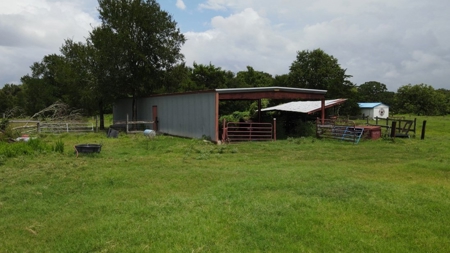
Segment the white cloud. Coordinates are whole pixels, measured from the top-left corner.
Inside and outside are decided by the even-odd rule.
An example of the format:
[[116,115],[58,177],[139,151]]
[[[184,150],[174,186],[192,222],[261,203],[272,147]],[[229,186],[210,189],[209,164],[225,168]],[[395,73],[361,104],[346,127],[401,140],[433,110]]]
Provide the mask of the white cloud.
[[92,27],[98,24],[98,21],[87,12],[92,10],[94,7],[79,4],[82,2],[64,1],[36,0],[14,0],[16,1],[6,3],[6,0],[0,3],[0,39],[0,50],[2,57],[0,72],[1,80],[0,86],[11,82],[17,83],[21,77],[29,72],[29,67],[33,62],[40,61],[45,55],[59,52],[59,48],[64,42],[64,40],[70,38],[76,41],[84,41]]
[[201,9],[218,10],[226,10],[227,8],[227,1],[223,0],[209,0],[205,3],[203,3],[199,5],[200,10]]
[[285,72],[287,66],[285,61],[280,59],[287,57],[286,52],[294,56],[295,52],[290,47],[291,42],[280,36],[272,28],[270,21],[260,16],[252,8],[247,8],[241,12],[227,17],[216,16],[211,21],[212,29],[201,33],[186,33],[187,41],[183,49],[186,59],[189,64],[193,62],[207,64],[211,63],[220,66],[224,69],[230,70],[236,72],[244,69],[248,66],[274,73]]
[[186,9],[186,6],[184,2],[182,1],[184,0],[177,0],[176,4],[177,8],[182,9],[182,10]]
[[234,71],[245,70],[245,66],[250,65],[256,69],[274,74],[286,74],[298,51],[321,48],[327,53],[336,57],[343,68],[347,69],[348,74],[353,75],[352,82],[359,84],[373,80],[385,83],[389,89],[395,91],[398,87],[410,83],[427,83],[437,88],[450,88],[450,72],[444,70],[449,69],[450,59],[450,17],[447,13],[450,3],[446,0],[436,0],[431,2],[423,0],[324,0],[311,1],[301,0],[282,0],[275,2],[267,0],[208,0],[198,6],[203,10],[220,11],[226,10],[232,13],[228,16],[216,16],[210,20],[210,29],[199,34],[193,33],[186,34],[189,39],[183,49],[188,63],[194,61],[213,64]]

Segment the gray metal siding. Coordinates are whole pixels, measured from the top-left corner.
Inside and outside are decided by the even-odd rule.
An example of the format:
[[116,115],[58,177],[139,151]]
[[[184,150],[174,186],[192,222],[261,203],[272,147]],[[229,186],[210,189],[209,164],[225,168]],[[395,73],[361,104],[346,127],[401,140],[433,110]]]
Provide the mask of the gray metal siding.
[[[141,121],[150,121],[153,119],[152,110],[153,105],[158,107],[158,127],[160,132],[172,135],[194,138],[201,138],[206,135],[210,140],[215,141],[216,125],[216,92],[198,93],[178,95],[160,96],[138,99],[137,104],[138,108],[137,119]],[[123,99],[116,102],[113,110],[114,116],[114,120],[125,120],[127,112],[131,121],[131,107],[132,99]]]
[[170,96],[156,97],[151,98],[151,105],[146,107],[150,108],[154,105],[158,106],[159,131],[168,134],[193,138],[201,138],[206,135],[210,140],[215,140],[216,114],[215,110],[216,106],[215,93],[199,93],[197,94],[190,94]]
[[113,121],[125,121],[126,119],[127,113],[129,116],[131,121],[132,109],[132,99],[121,99],[116,101],[113,107]]

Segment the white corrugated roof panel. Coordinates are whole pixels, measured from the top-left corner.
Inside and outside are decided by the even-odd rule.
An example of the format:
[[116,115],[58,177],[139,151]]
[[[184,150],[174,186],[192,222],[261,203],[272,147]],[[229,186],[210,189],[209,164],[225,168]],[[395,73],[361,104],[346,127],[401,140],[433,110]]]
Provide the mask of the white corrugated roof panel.
[[[288,103],[262,109],[261,111],[286,111],[304,113],[312,113],[321,110],[321,101],[299,101],[295,102],[290,102]],[[340,104],[346,101],[346,99],[336,99],[332,100],[325,100],[325,108],[327,108],[335,106]]]

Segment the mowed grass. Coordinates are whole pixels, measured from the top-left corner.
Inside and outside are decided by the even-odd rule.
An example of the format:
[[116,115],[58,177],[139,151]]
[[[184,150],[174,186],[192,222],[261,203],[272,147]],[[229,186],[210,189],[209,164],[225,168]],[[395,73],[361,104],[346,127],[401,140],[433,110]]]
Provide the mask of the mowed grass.
[[[420,140],[420,128],[416,138],[390,140],[362,141],[357,145],[333,140],[295,139],[272,142],[257,142],[226,145],[215,145],[204,141],[161,136],[149,141],[142,135],[120,135],[118,139],[108,139],[103,133],[79,135],[41,136],[50,146],[60,139],[64,142],[64,153],[40,152],[31,155],[0,159],[0,252],[447,252],[450,248],[450,117],[428,117],[427,122],[426,140]],[[98,143],[103,145],[100,154],[75,156],[73,146],[82,143]]]

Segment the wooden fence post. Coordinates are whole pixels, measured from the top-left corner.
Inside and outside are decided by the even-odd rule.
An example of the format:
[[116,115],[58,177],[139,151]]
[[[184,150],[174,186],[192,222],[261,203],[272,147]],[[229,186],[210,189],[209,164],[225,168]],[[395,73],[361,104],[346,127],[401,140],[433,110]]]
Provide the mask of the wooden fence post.
[[391,138],[395,138],[396,128],[396,121],[392,121],[391,134]]
[[40,128],[40,122],[37,122],[37,132],[39,135],[41,131]]
[[425,136],[425,132],[426,126],[427,121],[425,121],[427,120],[423,121],[422,130],[421,136],[421,140],[424,140]]

